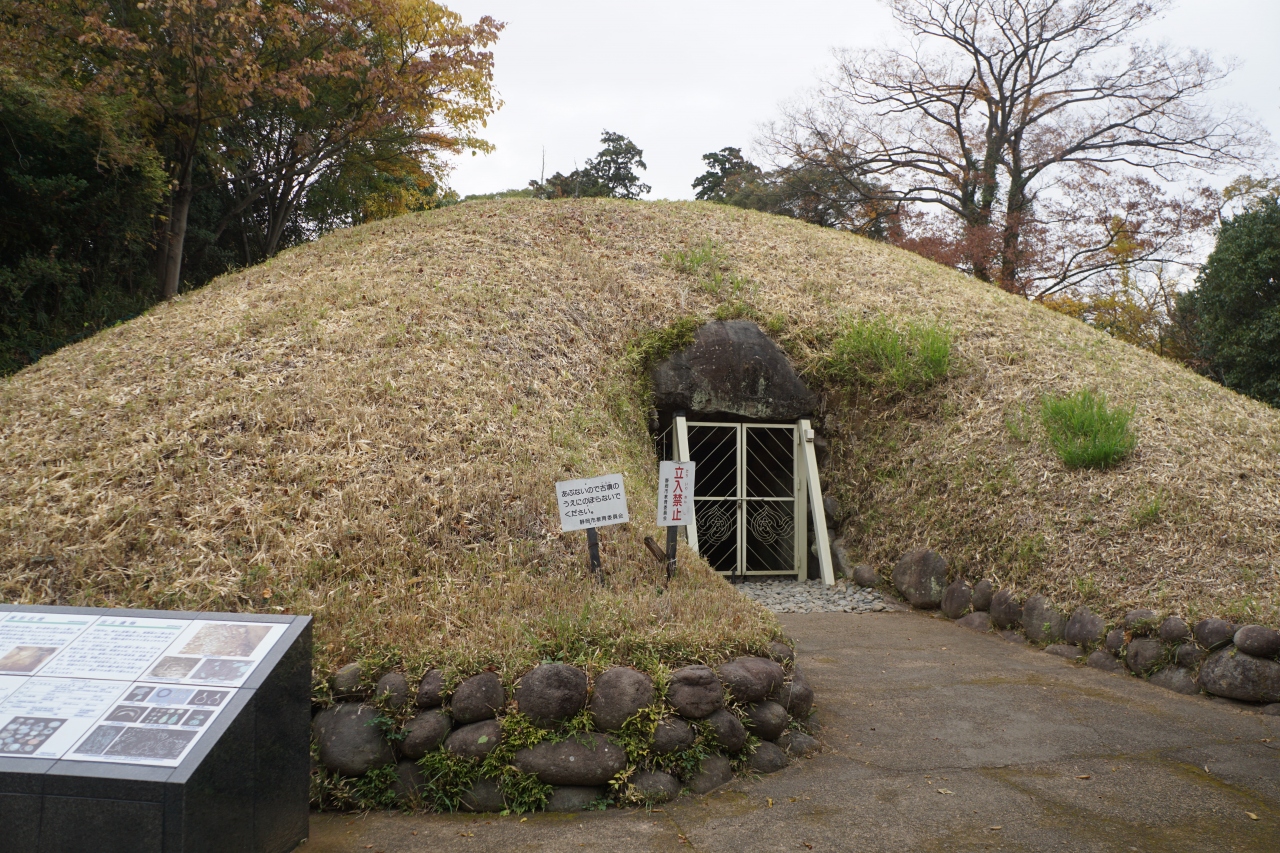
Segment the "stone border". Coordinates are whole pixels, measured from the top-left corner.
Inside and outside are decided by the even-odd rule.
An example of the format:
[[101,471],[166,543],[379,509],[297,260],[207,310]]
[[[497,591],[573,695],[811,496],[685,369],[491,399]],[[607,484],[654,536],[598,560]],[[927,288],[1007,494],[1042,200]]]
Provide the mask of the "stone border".
[[[1043,595],[1035,594],[1022,601],[1012,589],[997,589],[992,581],[984,579],[973,585],[963,578],[947,583],[947,562],[941,555],[923,548],[904,553],[892,571],[892,584],[906,602],[920,610],[939,610],[959,625],[982,632],[998,631],[1004,639],[1041,645],[1045,652],[1107,672],[1126,673],[1187,696],[1203,694],[1240,703],[1264,714],[1280,715],[1280,631],[1261,625],[1237,626],[1224,619],[1208,618],[1191,626],[1174,614],[1163,618],[1151,609],[1131,610],[1114,625],[1084,605],[1076,608],[1068,617]],[[866,576],[872,570],[864,565],[857,567]]]
[[[650,675],[629,667],[614,667],[589,677],[586,671],[566,664],[544,663],[519,676],[509,696],[498,672],[475,673],[447,691],[442,671],[427,671],[413,691],[403,672],[385,673],[371,687],[359,663],[347,664],[330,678],[333,703],[313,713],[312,733],[317,764],[338,778],[357,781],[382,768],[396,768],[391,786],[397,807],[422,806],[426,764],[449,755],[481,761],[503,741],[504,719],[518,720],[546,730],[540,743],[522,743],[508,768],[551,787],[547,811],[574,811],[608,802],[623,804],[664,802],[687,791],[703,795],[733,780],[734,771],[772,773],[821,749],[817,740],[805,731],[812,713],[814,692],[795,665],[793,648],[773,642],[769,657],[741,656],[713,668],[696,664],[672,671],[660,696]],[[509,807],[500,779],[479,778],[461,798],[461,809],[475,812],[501,811]],[[644,760],[630,762],[625,744],[637,745],[637,732],[643,732]],[[564,732],[570,720],[577,722],[575,734]],[[695,754],[702,760],[665,761]],[[688,768],[677,776],[672,765]],[[587,718],[591,731],[581,730]]]

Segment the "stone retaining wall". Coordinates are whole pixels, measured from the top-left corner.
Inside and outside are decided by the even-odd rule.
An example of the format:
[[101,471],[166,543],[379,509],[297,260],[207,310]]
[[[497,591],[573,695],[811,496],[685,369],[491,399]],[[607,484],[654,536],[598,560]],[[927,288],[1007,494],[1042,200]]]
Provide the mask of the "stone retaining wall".
[[990,579],[971,585],[965,578],[947,582],[947,562],[933,551],[917,550],[903,555],[893,569],[892,581],[899,594],[916,609],[937,610],[963,627],[985,632],[998,631],[1005,639],[1042,645],[1045,652],[1098,669],[1146,678],[1153,684],[1188,695],[1204,694],[1250,704],[1263,713],[1280,715],[1280,632],[1262,625],[1237,626],[1224,619],[1207,618],[1190,625],[1177,615],[1162,615],[1148,609],[1131,610],[1116,624],[1081,605],[1068,616],[1042,594],[1023,598],[1011,589],[997,589]]
[[677,796],[684,790],[704,794],[728,782],[736,772],[773,772],[820,747],[805,730],[813,708],[814,692],[795,667],[793,649],[775,642],[768,657],[740,657],[716,667],[687,666],[669,673],[660,691],[650,676],[631,667],[614,667],[593,675],[568,664],[544,663],[519,676],[509,694],[499,673],[487,671],[470,676],[448,689],[441,671],[428,671],[413,688],[403,672],[386,673],[372,683],[357,663],[345,666],[331,677],[332,703],[316,712],[313,719],[315,776],[318,781],[375,788],[376,780],[385,788],[372,802],[425,808],[446,800],[438,789],[441,760],[470,768],[470,786],[455,800],[458,808],[473,811],[539,808],[563,812],[610,803],[655,803]]

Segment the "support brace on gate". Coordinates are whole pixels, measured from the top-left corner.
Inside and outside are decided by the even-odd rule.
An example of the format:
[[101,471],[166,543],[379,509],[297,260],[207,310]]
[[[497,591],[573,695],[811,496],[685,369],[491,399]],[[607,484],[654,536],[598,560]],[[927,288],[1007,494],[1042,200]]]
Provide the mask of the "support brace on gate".
[[834,585],[834,575],[825,515],[814,444],[815,434],[808,419],[800,419],[797,425],[797,443],[801,452],[797,456],[797,469],[802,472],[805,479],[805,488],[798,490],[797,499],[804,494],[810,502],[821,575],[824,585]]

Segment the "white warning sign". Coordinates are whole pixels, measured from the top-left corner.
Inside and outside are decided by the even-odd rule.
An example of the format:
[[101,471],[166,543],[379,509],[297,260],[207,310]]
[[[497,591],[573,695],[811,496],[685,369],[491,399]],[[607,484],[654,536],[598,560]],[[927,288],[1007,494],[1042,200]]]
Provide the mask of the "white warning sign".
[[675,462],[665,461],[660,463],[657,511],[657,522],[659,527],[682,526],[692,523],[693,515],[694,480],[695,462]]
[[618,473],[592,478],[559,482],[556,487],[562,530],[566,532],[629,522],[629,516],[622,476]]

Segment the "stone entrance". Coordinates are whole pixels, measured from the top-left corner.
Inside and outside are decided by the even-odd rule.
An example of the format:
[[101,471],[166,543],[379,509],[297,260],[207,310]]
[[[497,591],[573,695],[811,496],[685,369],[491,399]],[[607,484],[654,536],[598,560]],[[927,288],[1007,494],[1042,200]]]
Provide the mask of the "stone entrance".
[[660,425],[667,427],[658,434],[660,458],[697,463],[693,525],[687,526],[689,544],[720,572],[737,579],[791,576],[802,580],[809,576],[811,554],[817,556],[816,574],[828,583],[834,582],[813,445],[814,433],[808,418],[819,402],[793,370],[784,352],[751,321],[710,322],[699,329],[692,344],[655,366],[651,373]]

